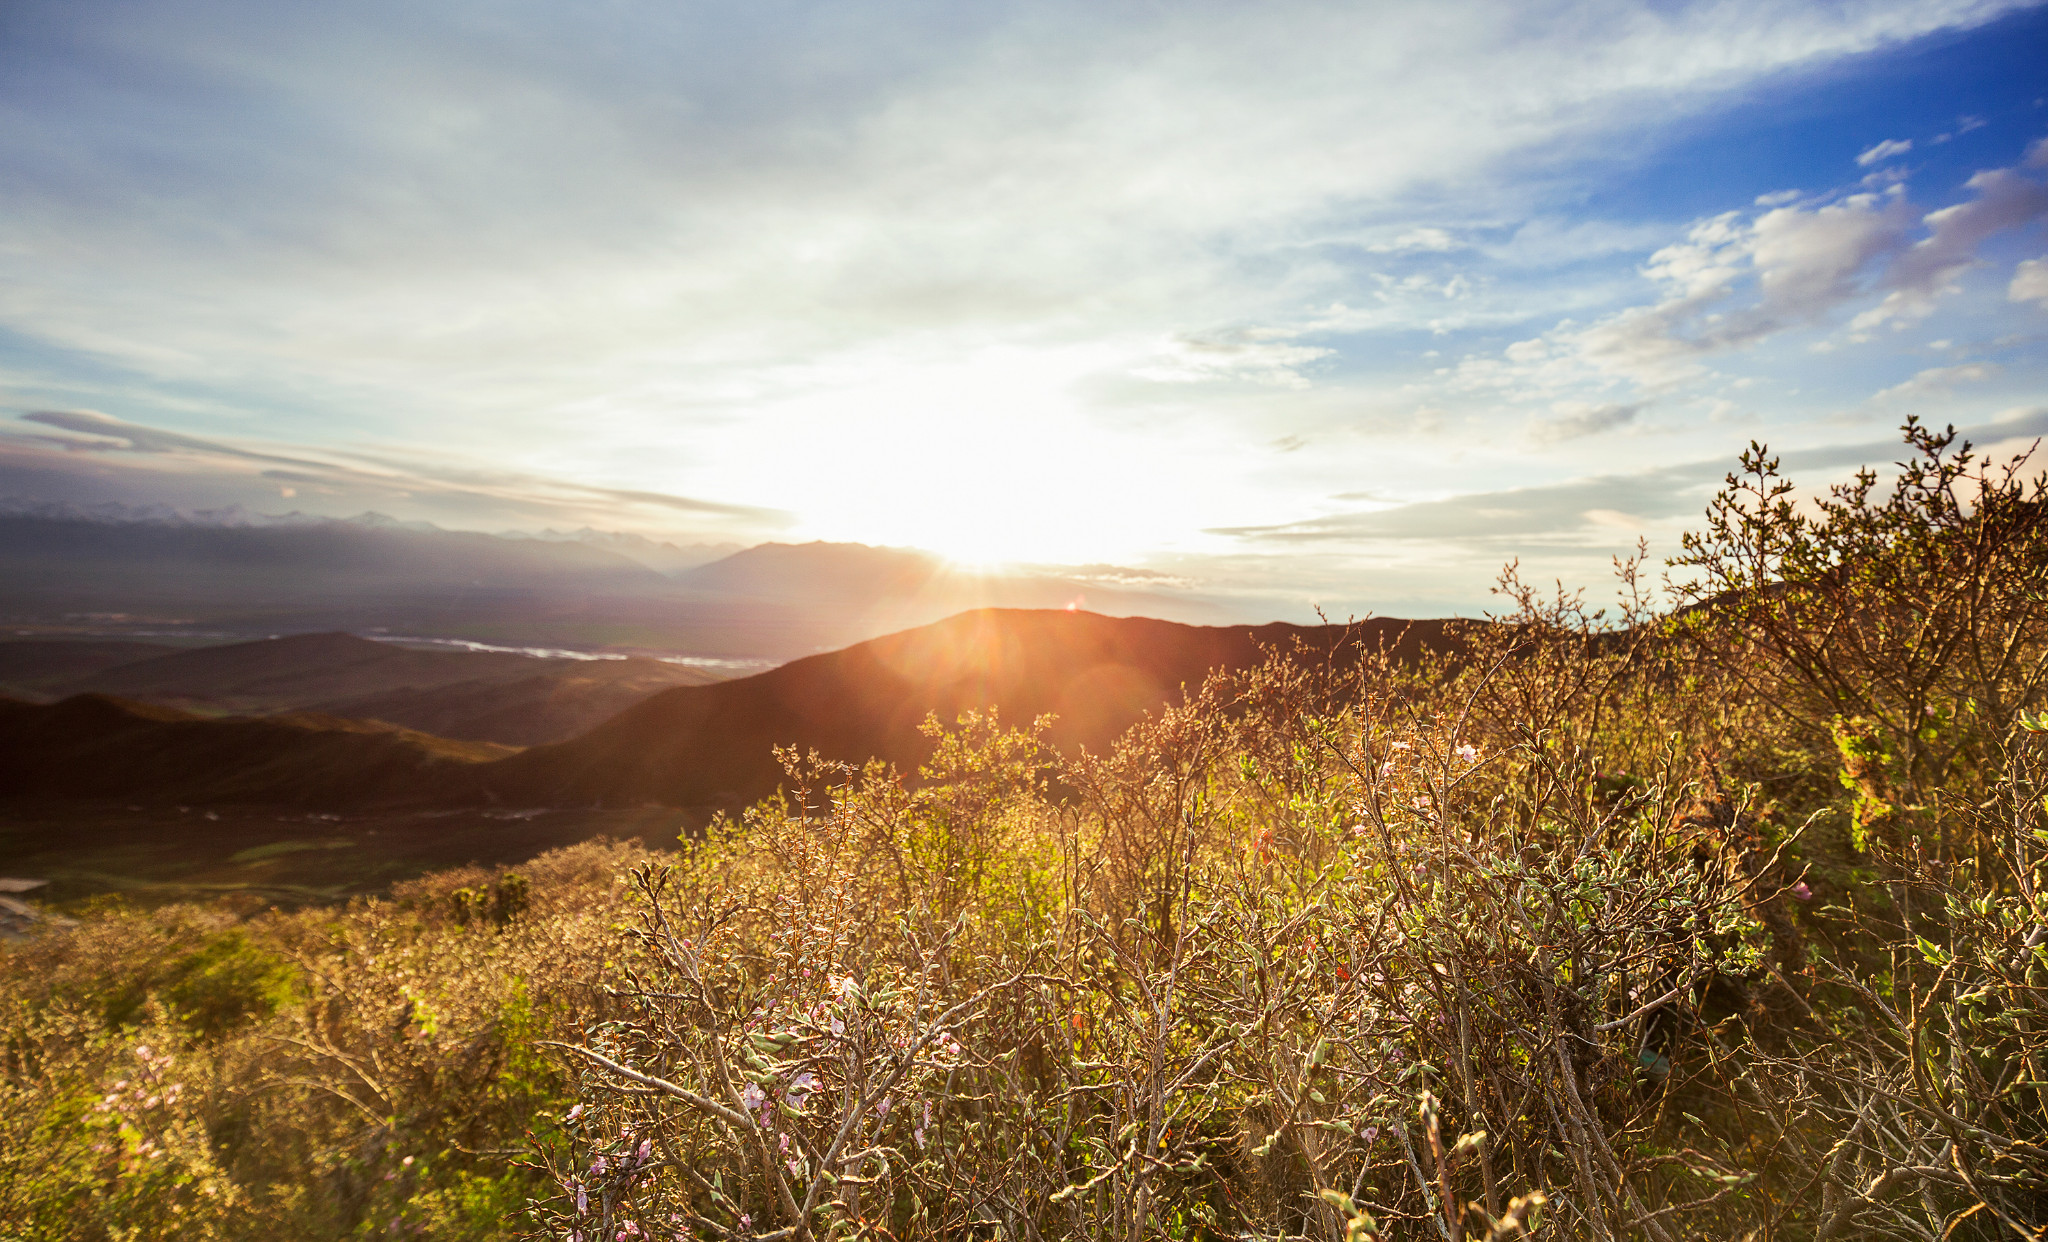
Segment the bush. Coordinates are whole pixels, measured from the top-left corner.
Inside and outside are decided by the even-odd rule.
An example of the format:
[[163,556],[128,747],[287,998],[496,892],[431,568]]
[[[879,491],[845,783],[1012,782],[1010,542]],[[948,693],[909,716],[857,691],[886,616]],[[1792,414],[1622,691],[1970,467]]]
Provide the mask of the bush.
[[1909,423],[1909,462],[1887,495],[1869,474],[1806,509],[1756,446],[1678,560],[1677,610],[1657,616],[1635,557],[1612,613],[1503,575],[1501,616],[1453,628],[1451,648],[1403,665],[1370,650],[1311,661],[1288,651],[1152,715],[1104,754],[1065,755],[989,714],[931,727],[935,754],[913,779],[788,754],[788,791],[672,855],[587,845],[505,872],[450,870],[343,909],[237,919],[223,908],[110,909],[0,960],[0,1238],[224,1237],[879,1238],[1765,1239],[2035,1239],[2048,1210],[2048,746],[2048,557],[2041,546],[2044,484]]
[[1045,756],[1026,734],[967,717],[912,790],[887,773],[791,764],[793,799],[757,809],[731,834],[638,872],[637,965],[610,975],[614,1014],[563,1051],[582,1101],[544,1161],[555,1188],[542,1229],[551,1237],[1559,1237],[2026,1237],[2047,1214],[2048,921],[2041,741],[2019,725],[2039,702],[2048,661],[2039,479],[1972,466],[1967,446],[1908,424],[1912,460],[1887,499],[1867,474],[1804,514],[1758,447],[1679,560],[1681,611],[1652,616],[1636,561],[1624,563],[1618,614],[1502,580],[1509,609],[1437,660],[1402,668],[1372,656],[1310,668],[1283,657],[1143,721],[1107,755]]

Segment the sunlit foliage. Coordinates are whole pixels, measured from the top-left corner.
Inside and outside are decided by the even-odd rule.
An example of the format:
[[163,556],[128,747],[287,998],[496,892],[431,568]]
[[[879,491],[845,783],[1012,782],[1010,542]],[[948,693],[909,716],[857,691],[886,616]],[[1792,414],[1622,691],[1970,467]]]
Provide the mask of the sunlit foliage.
[[236,919],[200,908],[106,914],[8,955],[0,1215],[19,1236],[729,1238],[1786,1238],[2033,1238],[2048,1212],[2048,723],[2039,719],[2048,654],[2042,483],[1914,424],[1891,492],[1870,476],[1802,505],[1758,447],[1675,563],[1681,608],[1655,613],[1640,559],[1621,564],[1616,608],[1502,579],[1503,611],[1420,663],[1276,652],[1264,668],[1194,687],[1103,754],[1059,755],[1036,723],[979,715],[930,726],[936,750],[918,774],[790,756],[787,792],[667,856],[583,846],[506,874],[449,873],[344,910]]

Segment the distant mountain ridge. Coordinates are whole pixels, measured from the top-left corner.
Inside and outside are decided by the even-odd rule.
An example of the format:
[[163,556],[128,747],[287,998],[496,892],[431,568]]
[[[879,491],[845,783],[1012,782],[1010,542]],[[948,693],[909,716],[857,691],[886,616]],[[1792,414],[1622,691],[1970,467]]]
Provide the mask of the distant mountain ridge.
[[[965,711],[995,709],[1006,722],[1024,726],[1043,713],[1055,714],[1049,737],[1057,746],[1105,749],[1136,720],[1198,686],[1212,669],[1255,666],[1276,646],[1329,655],[1350,646],[1385,649],[1404,658],[1455,644],[1460,623],[1380,620],[1349,625],[1201,627],[1061,610],[980,609],[736,680],[656,692],[576,738],[511,754],[330,716],[209,721],[181,712],[89,694],[44,707],[8,703],[0,721],[0,797],[101,797],[163,802],[279,800],[301,806],[344,796],[350,806],[389,803],[450,805],[739,807],[774,792],[784,777],[773,748],[788,745],[855,764],[876,757],[913,772],[930,751],[919,727],[929,714],[949,724]],[[356,782],[339,774],[348,762],[364,765]],[[294,764],[307,769],[303,791],[292,782]],[[95,786],[95,771],[121,774]]]
[[[336,632],[179,650],[135,644],[38,643],[17,654],[14,643],[0,642],[0,684],[11,665],[42,670],[39,680],[17,677],[17,683],[44,694],[96,693],[190,710],[266,713],[308,711],[380,721],[458,740],[528,745],[573,737],[656,691],[718,679],[704,668],[643,658],[551,659],[515,654],[407,647]],[[76,668],[72,677],[54,677],[46,671],[52,666]],[[133,659],[119,660],[109,648],[133,649]]]
[[89,514],[45,509],[0,516],[0,624],[92,624],[99,638],[174,626],[254,634],[332,631],[410,633],[518,645],[782,660],[828,650],[979,607],[1084,607],[1097,612],[1212,624],[1234,620],[1239,605],[1143,573],[1093,565],[1074,578],[1042,570],[990,575],[966,572],[922,551],[842,543],[762,544],[701,564],[693,559],[706,552],[592,531],[561,537],[513,537],[447,530],[366,514],[348,520],[283,518],[243,521],[238,513],[168,514],[111,508]]

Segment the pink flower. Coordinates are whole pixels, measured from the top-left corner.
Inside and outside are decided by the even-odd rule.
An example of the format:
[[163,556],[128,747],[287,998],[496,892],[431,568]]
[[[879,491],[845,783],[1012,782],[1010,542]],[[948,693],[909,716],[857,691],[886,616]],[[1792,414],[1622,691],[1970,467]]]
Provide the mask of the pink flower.
[[1790,890],[1791,894],[1800,901],[1807,901],[1812,899],[1812,892],[1810,888],[1803,880],[1794,884]]
[[1377,1140],[1379,1129],[1377,1126],[1366,1126],[1362,1133],[1365,1141],[1369,1144]]
[[564,1120],[571,1123],[577,1121],[582,1115],[584,1111],[584,1105],[579,1103],[578,1105],[574,1106],[566,1116]]
[[1457,758],[1467,763],[1476,763],[1478,759],[1478,749],[1470,744],[1461,744],[1456,749],[1455,753]]
[[576,1193],[576,1207],[579,1215],[587,1215],[588,1210],[587,1193],[585,1187],[579,1184]]

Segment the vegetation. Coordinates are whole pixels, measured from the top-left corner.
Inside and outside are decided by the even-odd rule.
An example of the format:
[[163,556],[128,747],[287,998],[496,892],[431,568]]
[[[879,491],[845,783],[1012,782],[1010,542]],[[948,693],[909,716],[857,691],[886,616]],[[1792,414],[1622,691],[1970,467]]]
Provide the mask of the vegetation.
[[2048,1201],[2048,725],[2048,482],[1909,422],[1909,460],[1888,490],[1869,474],[1803,505],[1755,447],[1675,562],[1677,610],[1654,614],[1639,559],[1622,564],[1618,611],[1503,578],[1504,615],[1462,628],[1455,653],[1416,660],[1292,658],[1212,681],[1098,754],[1060,755],[1032,725],[973,714],[942,730],[918,779],[788,755],[790,789],[672,856],[585,845],[504,874],[446,873],[341,910],[237,919],[217,909],[113,910],[9,952],[0,981],[7,1067],[0,1081],[0,1228],[21,1237],[534,1236],[574,1239],[805,1237],[1492,1239],[2040,1238]]

